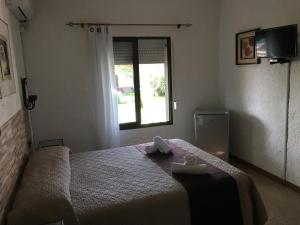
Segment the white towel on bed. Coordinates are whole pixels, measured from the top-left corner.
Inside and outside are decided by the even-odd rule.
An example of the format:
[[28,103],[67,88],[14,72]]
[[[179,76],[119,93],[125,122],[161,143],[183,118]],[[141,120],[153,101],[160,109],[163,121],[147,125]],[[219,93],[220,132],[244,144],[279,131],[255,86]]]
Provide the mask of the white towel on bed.
[[147,154],[149,154],[153,153],[157,151],[161,151],[160,152],[165,154],[170,152],[171,150],[171,148],[169,146],[169,141],[167,139],[163,139],[159,136],[157,136],[153,138],[153,144],[146,146],[145,149],[144,149]]
[[145,147],[145,151],[148,155],[149,154],[156,152],[158,150],[154,143],[153,144]]
[[206,174],[207,172],[207,166],[208,165],[204,164],[186,165],[184,164],[172,162],[171,167],[171,169],[172,173],[179,174],[189,174],[193,175]]
[[153,138],[154,145],[157,147],[160,152],[166,154],[170,152],[171,150],[171,148],[169,146],[169,141],[167,140],[165,140],[159,136],[157,136]]

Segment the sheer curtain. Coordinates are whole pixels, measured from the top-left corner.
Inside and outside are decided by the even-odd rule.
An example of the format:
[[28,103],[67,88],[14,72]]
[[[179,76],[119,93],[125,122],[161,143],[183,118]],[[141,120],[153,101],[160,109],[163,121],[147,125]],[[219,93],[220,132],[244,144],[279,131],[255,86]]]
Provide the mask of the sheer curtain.
[[93,96],[90,97],[95,101],[93,106],[95,114],[96,136],[96,147],[100,149],[115,147],[120,146],[120,140],[118,116],[116,82],[114,71],[113,42],[110,26],[100,26],[98,27],[89,27],[88,32],[89,49],[91,68],[91,74],[90,74],[93,85]]

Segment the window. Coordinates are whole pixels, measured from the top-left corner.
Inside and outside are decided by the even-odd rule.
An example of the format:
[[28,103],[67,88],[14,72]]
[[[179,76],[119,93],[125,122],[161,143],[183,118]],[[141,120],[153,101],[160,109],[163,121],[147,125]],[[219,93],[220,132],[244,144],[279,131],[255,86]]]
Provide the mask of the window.
[[117,80],[118,98],[118,112],[120,129],[129,129],[145,127],[172,124],[172,102],[171,79],[171,65],[170,38],[156,38],[134,37],[114,37],[114,50],[115,72]]

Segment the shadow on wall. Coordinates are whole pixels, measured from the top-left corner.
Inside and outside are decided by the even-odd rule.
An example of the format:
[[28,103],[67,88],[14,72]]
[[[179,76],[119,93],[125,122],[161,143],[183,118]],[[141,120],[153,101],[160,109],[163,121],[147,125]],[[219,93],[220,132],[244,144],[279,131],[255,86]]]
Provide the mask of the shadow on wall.
[[[257,162],[256,158],[260,156],[265,155],[264,150],[266,148],[265,143],[267,143],[268,131],[260,119],[252,115],[247,114],[239,112],[231,111],[230,136],[230,152],[231,154],[249,162]],[[260,155],[259,153],[255,151],[260,151]],[[272,163],[274,162],[270,162],[268,164]]]

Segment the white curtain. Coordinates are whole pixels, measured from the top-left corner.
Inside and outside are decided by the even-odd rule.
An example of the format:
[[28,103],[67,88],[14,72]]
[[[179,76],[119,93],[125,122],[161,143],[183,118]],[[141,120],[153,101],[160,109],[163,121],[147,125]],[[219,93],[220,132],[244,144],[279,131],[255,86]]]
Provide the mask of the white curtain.
[[100,26],[98,27],[89,27],[88,32],[89,49],[91,68],[91,80],[93,84],[93,90],[91,93],[96,96],[91,96],[95,104],[94,105],[96,132],[95,139],[96,137],[96,144],[98,149],[117,147],[120,145],[120,140],[118,116],[116,83],[114,70],[113,41],[110,26]]

